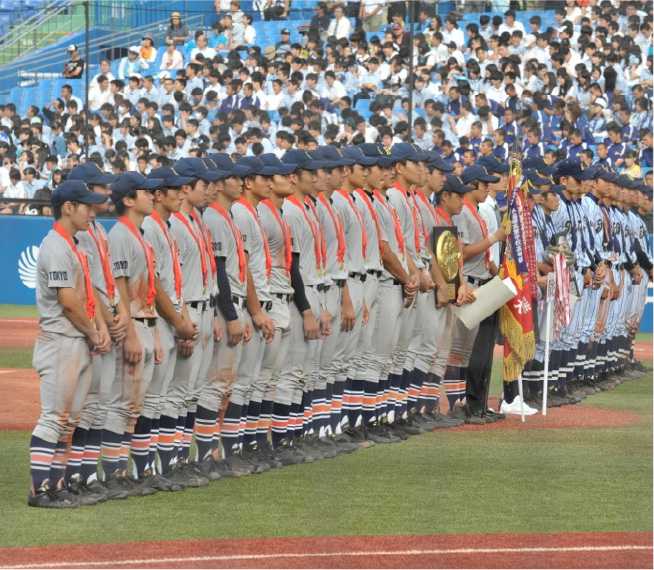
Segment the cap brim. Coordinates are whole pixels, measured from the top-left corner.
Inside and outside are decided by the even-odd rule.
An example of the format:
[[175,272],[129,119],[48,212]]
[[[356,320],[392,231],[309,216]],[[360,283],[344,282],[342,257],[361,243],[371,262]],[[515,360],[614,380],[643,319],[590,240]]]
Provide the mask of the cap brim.
[[482,176],[476,179],[483,182],[491,183],[498,182],[501,178],[497,176],[487,175],[489,176]]
[[455,169],[454,168],[446,163],[442,162],[429,162],[428,165],[429,168],[438,170],[442,172],[451,172]]
[[104,173],[89,179],[91,180],[86,180],[87,185],[109,185],[113,183],[117,178],[117,176],[105,173]]
[[139,189],[154,190],[162,187],[164,180],[160,178],[147,178],[143,184],[143,185],[139,186]]
[[288,175],[295,172],[297,169],[297,165],[288,163],[282,163],[271,168],[277,169],[276,170],[275,174],[280,175]]
[[78,202],[86,204],[101,204],[107,201],[110,197],[97,193],[91,192],[82,199],[75,200]]
[[378,166],[382,168],[389,168],[395,165],[396,161],[392,158],[388,156],[384,156],[379,158],[378,162]]
[[379,157],[362,156],[364,157],[358,157],[355,159],[351,159],[353,164],[358,164],[364,166],[371,166],[379,164]]
[[191,184],[193,182],[194,178],[182,176],[173,176],[164,179],[163,184],[164,187],[171,187],[173,188]]
[[240,177],[240,178],[250,176],[254,174],[254,170],[246,165],[239,164],[235,164],[229,171],[231,176]]

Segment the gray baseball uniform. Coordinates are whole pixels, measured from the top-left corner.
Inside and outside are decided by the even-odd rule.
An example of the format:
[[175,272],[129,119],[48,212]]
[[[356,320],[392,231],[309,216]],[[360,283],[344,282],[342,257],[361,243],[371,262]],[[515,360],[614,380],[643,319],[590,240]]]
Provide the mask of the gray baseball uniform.
[[39,315],[39,334],[34,348],[33,365],[39,375],[41,410],[39,418],[33,431],[33,435],[54,444],[67,438],[76,426],[92,380],[91,357],[85,336],[64,316],[63,309],[58,300],[58,289],[71,288],[77,291],[81,305],[85,303],[83,272],[78,259],[64,238],[52,229],[41,243],[37,265],[36,303]]
[[[113,264],[113,273],[115,278],[126,278],[129,297],[126,301],[129,305],[134,327],[143,349],[143,357],[137,365],[129,365],[122,359],[122,354],[118,354],[116,371],[119,381],[113,384],[116,388],[110,395],[105,426],[109,430],[115,433],[133,432],[137,420],[142,411],[145,395],[151,382],[154,371],[154,327],[149,324],[156,320],[154,305],[148,305],[147,300],[149,277],[146,254],[140,241],[133,235],[125,224],[118,222],[112,228],[108,236],[110,252]],[[148,246],[147,242],[143,241],[144,246]]]

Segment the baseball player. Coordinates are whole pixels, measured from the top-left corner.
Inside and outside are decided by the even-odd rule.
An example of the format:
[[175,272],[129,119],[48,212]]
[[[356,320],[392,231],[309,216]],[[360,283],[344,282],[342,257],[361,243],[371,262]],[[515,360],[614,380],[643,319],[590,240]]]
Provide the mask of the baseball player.
[[[423,261],[430,269],[430,277],[434,285],[435,291],[418,296],[418,328],[420,332],[410,346],[411,356],[414,362],[415,394],[412,399],[410,411],[419,427],[430,430],[437,427],[453,427],[461,424],[460,420],[444,417],[437,412],[440,392],[440,377],[432,372],[437,362],[438,352],[442,352],[442,361],[446,363],[450,345],[453,320],[450,303],[445,295],[446,289],[446,282],[438,265],[433,258],[432,236],[436,227],[452,225],[451,216],[461,214],[462,197],[465,193],[464,187],[453,177],[445,178],[445,174],[453,170],[436,155],[430,155],[426,168],[427,176],[424,184],[416,188],[414,199],[420,212],[421,230],[424,237],[423,244]],[[470,300],[468,288],[462,277],[461,268],[459,278],[460,284],[455,302],[461,304]],[[429,199],[434,195],[439,195],[445,191],[445,201],[451,213],[441,208],[440,213]]]
[[342,188],[343,176],[342,166],[348,162],[333,146],[322,146],[310,155],[323,166],[315,171],[314,191],[308,203],[321,228],[324,246],[325,274],[323,284],[319,285],[323,298],[324,307],[331,317],[332,334],[322,340],[319,355],[319,365],[313,380],[312,414],[316,426],[310,428],[318,438],[306,440],[305,444],[312,445],[317,457],[332,457],[342,451],[353,451],[357,447],[345,441],[337,442],[334,436],[340,432],[340,421],[345,380],[341,373],[343,362],[337,355],[342,354],[344,313],[347,327],[353,310],[347,285],[347,244],[343,221],[334,204],[334,193]]
[[[392,155],[395,160],[395,181],[387,193],[388,200],[398,213],[401,222],[406,246],[409,271],[412,280],[419,288],[418,293],[427,291],[431,281],[420,256],[422,245],[419,214],[411,195],[411,186],[421,184],[424,170],[421,164],[427,158],[424,153],[408,143],[398,143],[392,147]],[[388,419],[390,423],[394,423],[398,432],[405,436],[421,433],[420,429],[408,423],[401,417],[405,410],[408,397],[408,391],[411,380],[410,370],[406,370],[408,349],[411,342],[416,325],[417,314],[415,301],[417,294],[401,313],[400,330],[398,341],[394,349],[391,373],[391,385],[394,409]]]
[[244,408],[251,381],[252,373],[242,380],[243,376],[238,373],[244,344],[251,341],[251,321],[245,309],[247,304],[252,302],[253,291],[243,235],[230,214],[230,207],[241,198],[243,191],[243,178],[253,173],[251,168],[229,161],[230,170],[220,170],[223,164],[218,165],[215,200],[209,204],[203,215],[204,221],[209,229],[218,266],[218,294],[219,324],[224,330],[223,338],[214,346],[214,375],[201,391],[199,401],[204,416],[215,422],[224,403],[226,407],[219,429],[223,460],[217,462],[212,454],[212,445],[200,447],[200,460],[202,471],[211,478],[217,476],[240,476],[254,472],[252,465],[241,456],[240,435]]
[[310,450],[302,450],[302,437],[306,409],[309,420],[311,402],[309,391],[312,387],[308,382],[316,371],[319,363],[320,340],[331,333],[331,318],[325,309],[322,297],[322,288],[325,282],[322,234],[319,222],[305,200],[312,194],[315,177],[314,171],[324,165],[314,160],[307,152],[289,149],[282,158],[283,163],[295,165],[296,171],[288,177],[294,192],[284,200],[283,209],[284,219],[290,227],[295,256],[298,271],[292,273],[292,278],[297,280],[299,275],[302,286],[298,281],[294,294],[294,304],[291,308],[291,338],[286,362],[282,365],[277,390],[283,403],[291,407],[287,433],[306,461],[315,460]]
[[363,398],[363,381],[354,378],[354,364],[358,362],[359,356],[357,352],[363,327],[364,315],[367,321],[368,311],[365,302],[365,283],[367,279],[366,259],[371,255],[368,234],[363,214],[354,202],[354,189],[365,187],[368,167],[375,163],[376,159],[365,156],[359,147],[349,146],[343,150],[344,157],[350,163],[344,166],[345,174],[342,180],[342,187],[332,194],[333,208],[342,221],[346,247],[347,281],[342,289],[341,312],[341,330],[336,332],[340,337],[335,358],[339,366],[339,381],[344,382],[343,409],[348,415],[342,420],[348,424],[352,435],[361,415]]
[[251,172],[243,180],[243,195],[232,205],[231,212],[235,223],[242,235],[251,278],[248,289],[248,315],[253,336],[244,347],[240,363],[237,373],[238,383],[243,384],[244,400],[247,404],[247,411],[244,407],[245,427],[242,426],[239,442],[244,457],[263,470],[278,465],[275,461],[266,460],[258,451],[257,432],[262,413],[263,387],[260,381],[260,373],[266,347],[274,339],[275,325],[268,312],[272,310],[273,303],[270,291],[270,279],[272,272],[272,259],[267,238],[257,211],[259,202],[270,198],[271,190],[270,170],[258,158],[249,157],[239,160],[238,164],[249,168]]
[[[291,420],[291,406],[297,389],[295,367],[288,367],[288,354],[293,338],[303,343],[306,331],[311,336],[318,335],[318,323],[307,302],[303,280],[299,269],[300,255],[297,241],[293,242],[293,235],[284,212],[285,199],[293,196],[295,188],[290,179],[297,169],[295,164],[283,163],[273,154],[265,154],[259,157],[272,174],[270,199],[261,201],[257,208],[263,228],[267,235],[272,263],[270,286],[273,304],[270,314],[274,321],[276,329],[272,344],[266,345],[259,381],[265,384],[264,401],[272,402],[271,419],[270,425],[272,449],[275,459],[285,465],[305,462],[306,456],[293,447],[294,425]],[[259,432],[259,443],[263,443],[263,434]],[[299,356],[297,352],[292,356],[297,360]]]
[[[476,344],[479,327],[469,331],[458,319],[454,326],[452,345],[443,383],[446,389],[450,408],[450,416],[462,419],[467,423],[480,424],[486,423],[485,395],[487,390],[487,372],[488,361],[492,361],[492,351],[494,344],[495,319],[489,317],[484,330],[484,345]],[[497,177],[489,176],[484,167],[472,166],[464,170],[463,184],[470,190],[466,193],[461,214],[452,218],[463,244],[464,276],[469,286],[475,289],[487,282],[498,272],[490,257],[490,249],[493,244],[506,238],[506,234],[501,227],[489,236],[486,226],[477,209],[478,204],[484,201],[487,195],[487,183],[497,181]],[[474,349],[478,345],[480,351],[473,377],[467,372]],[[471,395],[471,402],[466,402],[467,395]],[[468,380],[471,380],[470,390],[467,389]]]
[[[76,234],[79,246],[87,255],[92,281],[99,298],[98,309],[105,319],[113,342],[108,353],[93,355],[92,364],[93,370],[92,383],[81,413],[80,422],[73,435],[71,452],[67,467],[68,489],[75,493],[83,504],[94,504],[106,499],[127,498],[126,489],[107,490],[98,479],[98,462],[100,454],[102,434],[107,407],[103,397],[111,391],[110,385],[116,381],[116,351],[124,338],[129,320],[129,313],[119,303],[119,296],[113,275],[106,232],[101,224],[96,221],[96,213],[107,211],[107,202],[93,206],[87,231]],[[72,169],[68,176],[68,180],[80,180],[87,183],[90,190],[109,197],[109,185],[116,177],[103,173],[95,163],[88,162]]]
[[[152,476],[151,483],[156,489],[176,491],[185,487],[177,482],[170,481],[163,473],[168,473],[173,446],[177,417],[163,414],[168,395],[172,390],[171,385],[176,364],[178,343],[192,341],[198,334],[197,328],[192,322],[182,296],[183,278],[177,243],[172,233],[170,218],[181,210],[180,187],[192,183],[192,178],[179,176],[170,166],[152,169],[148,177],[162,180],[162,187],[154,191],[154,206],[151,214],[145,218],[142,228],[145,239],[152,245],[156,262],[156,269],[161,293],[157,299],[158,318],[157,325],[161,350],[161,360],[155,368],[152,380],[144,401],[144,413],[153,420],[152,437],[155,441],[149,446],[148,469]],[[158,453],[159,465],[156,465],[155,451]]]
[[370,376],[379,379],[375,397],[375,408],[374,419],[367,424],[368,438],[373,438],[380,443],[390,443],[406,438],[406,434],[394,433],[389,426],[392,419],[395,405],[393,396],[396,386],[391,388],[391,369],[394,348],[397,344],[400,331],[400,320],[405,304],[411,303],[417,292],[417,279],[411,276],[406,242],[401,219],[387,197],[387,193],[395,177],[395,165],[400,159],[396,151],[395,155],[375,157],[381,173],[377,188],[372,187],[372,202],[379,220],[380,234],[380,253],[384,269],[380,278],[375,325],[372,335],[372,348],[374,356],[371,362]]
[[[111,196],[119,218],[108,234],[108,239],[114,274],[121,301],[128,308],[131,317],[122,351],[117,360],[117,381],[112,383],[103,438],[103,468],[108,488],[124,487],[130,495],[148,495],[157,491],[146,477],[149,454],[152,419],[143,414],[144,399],[153,377],[155,362],[159,356],[158,348],[157,317],[155,306],[157,298],[157,280],[153,248],[143,237],[141,228],[144,218],[153,211],[153,191],[161,185],[161,179],[147,179],[139,173],[129,171],[119,176],[111,185]],[[130,452],[133,460],[133,471],[130,478],[127,473],[127,463]]]
[[91,206],[107,201],[105,196],[90,192],[82,181],[65,181],[53,191],[52,202],[55,224],[41,244],[37,270],[38,277],[36,301],[39,312],[39,334],[34,351],[33,365],[40,376],[41,412],[30,441],[30,464],[32,484],[28,499],[28,506],[48,508],[69,508],[79,506],[79,498],[64,488],[63,481],[66,455],[92,380],[91,352],[108,353],[111,342],[108,329],[97,306],[98,298],[92,284],[87,255],[78,247],[74,236],[79,232],[88,230]]
[[[176,418],[171,452],[166,448],[164,459],[160,455],[162,474],[171,480],[186,486],[197,487],[207,485],[209,481],[189,458],[189,449],[195,424],[195,415],[201,370],[209,367],[205,363],[210,356],[209,345],[213,340],[214,311],[211,306],[212,276],[213,268],[212,259],[204,233],[204,229],[199,210],[207,203],[207,183],[214,180],[215,176],[209,173],[204,164],[194,159],[181,159],[174,164],[175,171],[181,176],[192,179],[190,183],[181,185],[180,191],[182,202],[180,210],[170,217],[170,229],[179,249],[179,260],[182,272],[182,297],[189,317],[199,334],[194,340],[178,343],[178,350],[172,380],[161,410],[160,434],[165,437],[168,448],[172,429],[172,419]],[[166,416],[165,427],[163,420]]]

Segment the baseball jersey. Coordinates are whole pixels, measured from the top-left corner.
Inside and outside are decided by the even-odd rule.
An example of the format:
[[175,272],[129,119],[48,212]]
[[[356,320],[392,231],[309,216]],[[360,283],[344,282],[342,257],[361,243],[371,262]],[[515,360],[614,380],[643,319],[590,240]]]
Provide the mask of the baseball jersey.
[[535,246],[536,257],[539,262],[548,262],[547,248],[551,243],[556,232],[550,216],[546,214],[542,207],[536,204],[532,209],[532,222],[534,230]]
[[582,199],[581,203],[589,234],[592,238],[593,249],[596,263],[600,261],[608,259],[609,253],[606,248],[604,229],[604,216],[598,200],[593,194],[587,194]]
[[219,204],[215,202],[205,209],[203,216],[204,221],[208,228],[211,236],[214,252],[218,258],[224,258],[225,268],[227,273],[232,294],[242,297],[246,297],[247,287],[247,263],[245,257],[245,249],[239,229],[234,222],[230,213]]
[[79,295],[79,301],[81,305],[85,305],[85,286],[83,273],[79,260],[64,238],[52,228],[46,236],[40,246],[37,267],[36,303],[39,316],[39,326],[41,331],[55,333],[71,337],[80,337],[84,336],[63,313],[63,308],[58,299],[58,288],[74,288]]
[[110,252],[113,265],[113,273],[115,278],[127,278],[127,282],[130,316],[137,318],[147,318],[156,317],[153,290],[155,265],[149,266],[147,249],[152,247],[143,237],[143,229],[134,227],[135,235],[126,224],[119,220],[110,230],[108,237]]
[[390,204],[396,211],[400,221],[405,242],[407,254],[411,258],[418,268],[422,267],[422,263],[417,254],[421,250],[420,234],[416,219],[417,214],[410,200],[408,192],[397,183],[387,190],[386,196]]
[[183,280],[182,296],[185,302],[202,301],[208,300],[210,291],[210,262],[202,242],[202,228],[185,212],[181,211],[170,217],[171,231],[178,246]]
[[248,255],[248,263],[254,286],[260,301],[265,301],[271,300],[269,281],[272,269],[272,260],[270,256],[269,247],[265,231],[259,220],[256,209],[243,198],[233,204],[230,209],[234,223],[241,233],[244,248]]
[[354,201],[360,212],[364,220],[368,239],[368,254],[365,261],[366,270],[377,271],[381,271],[383,268],[380,251],[381,232],[379,216],[373,204],[372,198],[372,194],[358,188],[353,194]]
[[282,209],[284,218],[291,231],[293,252],[300,253],[299,268],[305,285],[312,286],[320,284],[322,280],[322,270],[320,264],[321,255],[320,248],[320,230],[313,218],[308,205],[301,203],[296,197],[292,196],[284,200]]
[[416,207],[418,210],[418,219],[420,223],[422,251],[421,252],[422,258],[426,265],[430,265],[432,258],[432,254],[431,247],[433,230],[438,224],[438,220],[434,208],[425,195],[420,192],[415,192],[413,196]]
[[347,250],[346,260],[348,272],[361,274],[366,272],[366,259],[368,255],[368,238],[364,220],[360,211],[355,205],[351,194],[346,190],[338,190],[332,194],[334,208],[339,215],[343,222],[343,228],[347,245],[346,252]]
[[[404,270],[408,271],[406,243],[402,229],[401,221],[398,214],[386,197],[379,191],[373,192],[373,204],[378,215],[380,224],[380,231],[381,241],[387,243],[391,251],[397,258],[400,262]],[[388,270],[384,269],[382,276],[382,281],[391,280],[395,278]]]
[[612,241],[614,254],[614,259],[616,263],[621,264],[626,262],[627,258],[624,250],[625,248],[624,238],[622,228],[622,217],[618,208],[612,205],[609,210],[609,216],[611,224]]
[[294,290],[291,284],[290,273],[292,254],[292,242],[291,231],[282,215],[282,211],[275,206],[269,199],[258,204],[257,209],[262,226],[267,237],[272,263],[270,282],[270,291],[274,294],[293,294]]
[[[103,302],[109,306],[114,306],[119,302],[120,298],[119,291],[115,286],[115,282],[112,271],[111,254],[110,256],[107,234],[102,224],[92,221],[88,230],[76,234],[79,246],[87,255],[92,283],[94,287],[98,292]],[[112,299],[108,298],[110,289],[112,294]]]
[[[452,217],[453,222],[457,229],[461,242],[465,245],[470,245],[482,241],[485,237],[485,233],[480,223],[464,204],[461,214]],[[491,277],[487,267],[487,256],[485,251],[464,261],[463,271],[464,275],[479,279],[486,279]]]
[[171,224],[170,219],[164,220],[154,211],[153,214],[145,218],[142,226],[145,237],[152,246],[155,254],[157,274],[162,289],[179,311],[182,303],[182,296],[183,280],[181,275],[175,276],[174,263],[179,263],[179,248],[171,230]]
[[316,209],[323,232],[326,249],[326,261],[325,270],[327,278],[334,280],[339,279],[346,279],[348,274],[348,268],[346,264],[347,245],[343,223],[339,214],[334,206],[332,197],[328,197],[322,192],[318,197],[316,205]]

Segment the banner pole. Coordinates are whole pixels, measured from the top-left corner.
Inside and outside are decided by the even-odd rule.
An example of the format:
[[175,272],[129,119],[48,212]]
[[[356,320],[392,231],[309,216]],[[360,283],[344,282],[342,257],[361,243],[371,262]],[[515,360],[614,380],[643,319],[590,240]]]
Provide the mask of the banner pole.
[[549,273],[547,278],[546,297],[546,325],[545,340],[544,369],[543,388],[542,411],[543,416],[547,416],[548,381],[549,373],[550,348],[551,332],[552,303],[554,295],[555,281],[554,273]]

